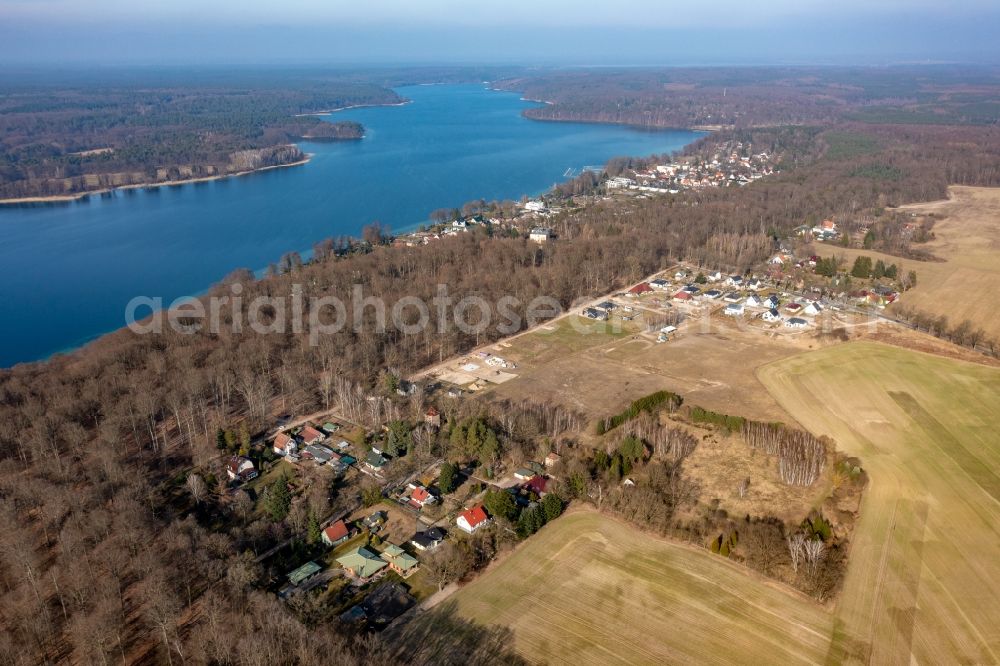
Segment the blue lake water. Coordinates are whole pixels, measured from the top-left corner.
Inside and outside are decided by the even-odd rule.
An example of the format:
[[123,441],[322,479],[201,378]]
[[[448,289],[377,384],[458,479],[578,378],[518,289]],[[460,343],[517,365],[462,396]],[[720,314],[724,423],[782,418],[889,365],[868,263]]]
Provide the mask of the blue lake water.
[[490,91],[480,85],[410,86],[398,91],[413,102],[404,106],[352,109],[334,114],[330,120],[351,119],[365,124],[367,135],[361,142],[301,143],[302,150],[315,155],[307,165],[215,181],[147,190],[131,190],[68,204],[0,207],[0,366],[38,359],[73,348],[125,324],[124,306],[134,296],[159,296],[168,305],[176,297],[200,293],[236,268],[262,269],[290,250],[305,252],[318,240],[337,235],[359,235],[362,225],[378,220],[399,231],[423,222],[434,208],[458,206],[471,199],[513,199],[540,193],[564,179],[567,170],[602,164],[613,156],[669,152],[680,148],[701,136],[691,131],[648,131],[608,125],[540,122],[523,119],[520,111],[532,105],[515,94]]

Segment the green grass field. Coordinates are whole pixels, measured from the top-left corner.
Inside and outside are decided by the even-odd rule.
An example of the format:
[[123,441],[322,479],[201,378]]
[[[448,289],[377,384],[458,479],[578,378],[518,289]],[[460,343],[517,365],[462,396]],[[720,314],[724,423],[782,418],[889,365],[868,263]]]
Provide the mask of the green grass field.
[[601,345],[623,339],[640,331],[642,327],[636,322],[622,322],[617,317],[612,321],[593,321],[574,313],[556,322],[544,325],[534,332],[518,337],[507,354],[521,363],[541,363],[588,350]]
[[847,578],[838,603],[831,660],[897,664],[918,663],[998,663],[1000,659],[1000,421],[1000,370],[870,343],[850,343],[798,356],[763,367],[758,375],[784,408],[811,432],[833,436],[841,450],[860,456],[871,478],[854,539]]
[[518,650],[532,662],[586,664],[623,663],[763,663],[986,664],[1000,661],[1000,370],[870,343],[848,343],[792,357],[761,367],[759,377],[785,409],[808,430],[835,438],[841,451],[860,456],[871,478],[853,540],[845,586],[833,607],[822,607],[787,588],[763,580],[716,555],[655,539],[623,523],[586,511],[574,512],[554,522],[456,595],[461,612],[481,622],[511,626]]
[[461,590],[455,597],[462,613],[482,623],[507,625],[514,630],[517,650],[533,663],[612,664],[700,663],[716,661],[765,664],[814,663],[825,659],[833,619],[810,600],[763,581],[717,555],[653,538],[628,525],[587,510],[565,515],[533,536],[509,558]]

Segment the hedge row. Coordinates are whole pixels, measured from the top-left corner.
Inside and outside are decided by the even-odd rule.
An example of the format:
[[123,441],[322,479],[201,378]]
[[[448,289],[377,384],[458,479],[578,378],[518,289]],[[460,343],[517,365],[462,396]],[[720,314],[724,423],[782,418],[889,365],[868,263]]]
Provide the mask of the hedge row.
[[694,405],[690,410],[690,417],[693,422],[698,423],[707,423],[719,426],[731,432],[737,432],[741,431],[746,420],[744,417],[729,415],[705,409]]
[[682,398],[678,395],[669,391],[661,390],[633,401],[626,410],[598,422],[597,427],[597,434],[601,435],[636,417],[643,412],[652,412],[665,404],[669,403],[671,409],[675,409],[683,403]]

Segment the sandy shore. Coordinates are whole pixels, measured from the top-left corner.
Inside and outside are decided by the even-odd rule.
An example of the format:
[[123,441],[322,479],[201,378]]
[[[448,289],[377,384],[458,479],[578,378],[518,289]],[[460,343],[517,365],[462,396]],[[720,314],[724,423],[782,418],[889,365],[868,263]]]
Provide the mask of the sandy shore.
[[244,171],[193,178],[156,182],[125,185],[70,194],[4,199],[0,199],[0,205],[11,205],[35,203],[47,203],[70,202],[94,195],[99,195],[119,190],[142,189],[156,187],[172,186],[211,181],[234,177],[238,177],[271,170],[304,165],[310,161],[312,154],[307,154],[305,158],[292,163],[268,166]]

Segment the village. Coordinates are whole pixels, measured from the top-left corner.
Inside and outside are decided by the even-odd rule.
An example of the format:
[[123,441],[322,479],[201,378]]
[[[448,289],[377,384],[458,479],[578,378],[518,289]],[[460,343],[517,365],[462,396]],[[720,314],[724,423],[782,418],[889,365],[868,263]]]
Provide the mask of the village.
[[[660,343],[722,323],[767,336],[791,336],[868,325],[877,320],[897,322],[886,309],[899,300],[905,288],[894,265],[885,268],[862,262],[862,266],[836,266],[836,261],[813,254],[799,257],[783,242],[764,267],[744,275],[727,274],[715,269],[710,271],[682,262],[619,292],[594,299],[570,310],[558,319],[578,318],[581,323],[571,322],[579,330],[587,332],[585,321],[599,325],[600,329]],[[511,338],[439,365],[418,375],[445,384],[449,398],[475,393],[518,377],[518,359],[511,356]],[[556,320],[544,324],[541,329],[553,330]]]
[[[393,246],[416,247],[455,235],[481,230],[491,235],[526,237],[532,242],[543,243],[556,238],[550,222],[570,207],[586,205],[599,201],[623,197],[677,194],[687,191],[713,187],[743,186],[776,173],[775,157],[765,152],[753,153],[752,145],[737,141],[726,141],[710,156],[686,157],[664,164],[653,164],[641,170],[630,170],[620,175],[610,176],[602,170],[597,176],[601,185],[591,194],[565,197],[552,192],[535,199],[524,198],[520,203],[509,202],[502,212],[495,207],[485,212],[453,211],[452,220],[422,226],[417,230],[395,236],[392,241]],[[830,240],[833,236],[824,237],[821,232],[816,238]]]
[[729,141],[720,145],[717,151],[710,156],[690,157],[664,164],[656,164],[646,169],[636,170],[606,180],[606,187],[609,192],[630,190],[642,193],[678,194],[685,191],[714,187],[743,186],[776,173],[773,156],[765,152],[753,153],[751,145],[736,141]]
[[[554,448],[539,451],[536,459],[500,460],[490,453],[454,462],[432,451],[455,446],[457,429],[459,450],[476,437],[476,447],[487,447],[492,434],[482,421],[459,420],[457,407],[464,399],[514,380],[538,363],[518,340],[536,334],[530,330],[404,378],[390,378],[386,397],[371,399],[411,406],[363,423],[362,411],[334,410],[306,417],[282,416],[270,435],[245,442],[226,464],[231,493],[248,496],[255,513],[283,519],[318,491],[336,499],[327,515],[310,514],[298,520],[303,533],[293,533],[255,558],[268,573],[263,584],[296,610],[315,603],[361,630],[383,630],[399,616],[431,607],[453,590],[463,565],[456,564],[454,553],[472,548],[467,542],[502,513],[510,539],[525,538],[563,510],[564,500],[551,490],[559,487],[559,455]],[[733,327],[768,338],[807,335],[866,324],[898,299],[903,288],[882,268],[875,279],[870,265],[864,277],[817,255],[795,256],[791,240],[781,244],[764,266],[740,276],[680,262],[621,291],[592,300],[540,326],[541,333],[566,325],[597,325],[656,347],[716,326]],[[817,227],[836,234],[836,225],[828,220]]]
[[562,212],[562,207],[548,204],[538,199],[533,200],[525,199],[509,216],[505,217],[499,214],[489,215],[478,213],[463,216],[457,211],[451,222],[434,224],[429,227],[424,226],[416,231],[396,236],[392,241],[392,245],[398,247],[417,247],[445,238],[478,230],[482,230],[491,235],[503,235],[515,237],[526,236],[531,242],[542,243],[551,240],[554,236],[553,230],[545,224],[546,220]]
[[[437,436],[442,426],[443,414],[432,406],[422,410],[421,422],[400,428],[397,420],[373,432],[334,413],[292,422],[284,416],[273,434],[243,448],[226,463],[231,496],[249,496],[256,510],[272,519],[292,515],[316,488],[334,488],[345,501],[326,517],[309,514],[303,535],[294,535],[254,558],[268,573],[262,583],[295,610],[309,598],[357,629],[380,630],[419,603],[426,603],[454,578],[453,562],[435,560],[446,541],[459,542],[491,524],[500,505],[527,515],[544,506],[550,517],[560,513],[564,502],[548,492],[551,471],[560,459],[553,451],[539,461],[525,461],[518,468],[461,466],[435,458],[410,472],[404,461],[416,459],[412,440]],[[397,447],[392,440],[398,434],[407,439],[409,449]],[[401,389],[395,397],[402,398],[407,392]]]

